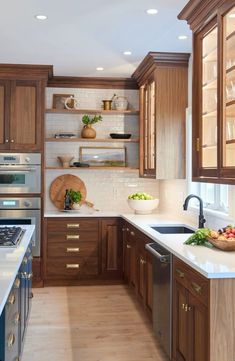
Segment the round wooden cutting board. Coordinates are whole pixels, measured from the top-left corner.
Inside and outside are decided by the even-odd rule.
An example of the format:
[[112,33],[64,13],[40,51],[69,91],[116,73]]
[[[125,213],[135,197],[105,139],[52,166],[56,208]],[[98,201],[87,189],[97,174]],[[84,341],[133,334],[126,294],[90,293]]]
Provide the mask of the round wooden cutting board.
[[66,174],[58,177],[52,182],[50,188],[49,192],[50,198],[53,203],[58,209],[63,210],[64,208],[64,198],[66,190],[67,189],[72,189],[76,191],[80,191],[82,196],[82,201],[86,200],[87,191],[84,182],[78,177],[70,174]]

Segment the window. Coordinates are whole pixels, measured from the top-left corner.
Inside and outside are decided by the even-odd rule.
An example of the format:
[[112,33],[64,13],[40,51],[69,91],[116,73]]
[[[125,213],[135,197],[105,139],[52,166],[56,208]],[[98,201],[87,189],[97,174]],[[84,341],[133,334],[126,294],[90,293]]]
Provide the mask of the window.
[[[203,199],[204,204],[204,208],[207,208],[213,210],[219,211],[224,213],[228,213],[229,208],[229,204],[228,200],[229,198],[228,194],[229,192],[229,188],[227,185],[223,185],[206,183],[195,183],[191,182],[190,187],[190,192],[199,196]],[[198,206],[198,204],[197,200],[194,201],[192,200],[194,206]]]

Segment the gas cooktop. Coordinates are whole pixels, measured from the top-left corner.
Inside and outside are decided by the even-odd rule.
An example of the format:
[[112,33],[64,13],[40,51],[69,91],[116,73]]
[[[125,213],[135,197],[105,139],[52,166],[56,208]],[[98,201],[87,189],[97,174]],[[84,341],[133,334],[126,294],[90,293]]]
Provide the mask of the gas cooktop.
[[25,230],[20,227],[12,226],[8,226],[10,227],[0,227],[0,247],[17,247],[19,244],[25,232]]

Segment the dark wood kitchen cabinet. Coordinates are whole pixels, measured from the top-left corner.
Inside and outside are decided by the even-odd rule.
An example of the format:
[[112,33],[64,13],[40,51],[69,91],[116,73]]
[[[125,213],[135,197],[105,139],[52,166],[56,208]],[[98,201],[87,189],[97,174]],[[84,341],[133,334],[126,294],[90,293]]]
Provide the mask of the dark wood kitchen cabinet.
[[178,259],[174,258],[173,269],[173,353],[173,361],[209,361],[209,312],[208,308],[209,302],[209,281]]
[[43,149],[43,130],[45,89],[48,78],[51,72],[51,66],[40,66],[8,65],[1,64],[0,67],[0,150],[26,151],[39,151]]
[[185,178],[185,115],[187,104],[187,92],[188,64],[189,54],[181,53],[160,53],[150,52],[144,59],[138,67],[132,76],[136,79],[140,88],[140,177],[163,179]]
[[145,244],[152,242],[151,240],[140,231],[128,223],[126,222],[123,228],[124,238],[123,236],[124,251],[123,255],[124,259],[124,279],[127,284],[134,290],[136,295],[143,305],[149,312],[151,314],[152,310],[152,306],[153,286],[152,263],[152,258],[150,254],[145,249]]
[[102,275],[106,277],[110,277],[112,279],[121,279],[123,275],[122,264],[123,260],[122,257],[123,251],[121,226],[121,222],[119,218],[110,218],[101,221],[102,235],[101,234],[102,239],[101,244],[102,242]]
[[179,15],[180,19],[187,20],[193,32],[193,54],[194,59],[193,66],[193,87],[192,120],[193,124],[192,147],[192,175],[193,181],[216,183],[235,184],[235,84],[235,55],[234,51],[235,43],[235,0],[222,0],[206,1],[191,0],[182,11]]

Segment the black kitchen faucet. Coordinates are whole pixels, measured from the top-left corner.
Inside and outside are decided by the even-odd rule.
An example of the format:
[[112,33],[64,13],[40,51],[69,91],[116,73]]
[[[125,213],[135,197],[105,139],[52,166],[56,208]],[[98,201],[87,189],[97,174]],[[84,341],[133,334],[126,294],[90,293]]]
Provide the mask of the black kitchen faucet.
[[183,205],[183,209],[186,210],[188,209],[188,204],[191,198],[195,198],[199,200],[199,228],[204,228],[204,224],[206,221],[203,214],[203,203],[202,199],[198,196],[193,194],[191,194],[187,196]]

